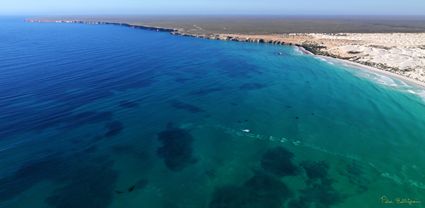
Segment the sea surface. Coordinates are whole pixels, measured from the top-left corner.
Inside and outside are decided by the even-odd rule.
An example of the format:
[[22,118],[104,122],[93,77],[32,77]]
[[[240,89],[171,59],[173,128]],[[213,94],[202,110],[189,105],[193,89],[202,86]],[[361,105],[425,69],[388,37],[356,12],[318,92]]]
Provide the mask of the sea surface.
[[[44,23],[25,23],[22,18],[10,18],[2,17],[0,24],[0,207],[116,208],[129,207],[164,208],[213,208],[262,207],[267,208],[294,207],[425,207],[425,94],[423,89],[393,78],[327,61],[301,52],[295,47],[259,44],[215,41],[175,36],[162,32],[148,31],[118,26]],[[403,204],[403,199],[412,203]]]

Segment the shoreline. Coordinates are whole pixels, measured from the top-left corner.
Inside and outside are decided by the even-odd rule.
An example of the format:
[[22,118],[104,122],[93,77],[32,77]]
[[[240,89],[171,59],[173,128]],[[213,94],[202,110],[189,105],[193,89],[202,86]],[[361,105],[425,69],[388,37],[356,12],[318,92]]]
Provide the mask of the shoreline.
[[343,59],[331,57],[320,55],[312,55],[322,58],[331,62],[340,64],[345,65],[354,69],[361,70],[365,70],[370,72],[374,72],[378,74],[387,76],[391,78],[397,79],[401,81],[403,81],[411,85],[425,89],[425,83],[422,82],[411,78],[400,75],[399,74],[383,70],[370,66],[355,62]]
[[47,20],[25,19],[26,22],[35,23],[56,23],[79,24],[108,25],[113,25],[153,31],[162,32],[167,32],[173,35],[206,39],[213,40],[243,42],[260,43],[290,46],[297,47],[304,55],[312,55],[333,62],[339,63],[354,68],[354,69],[367,70],[383,75],[389,76],[393,78],[401,80],[421,88],[425,88],[425,82],[418,80],[393,72],[367,65],[363,63],[360,63],[335,56],[331,54],[325,54],[315,53],[317,49],[309,45],[298,44],[290,42],[286,42],[278,40],[272,38],[270,39],[259,37],[243,37],[238,36],[238,34],[202,34],[202,35],[183,32],[181,29],[160,27],[144,25],[139,25],[127,23],[114,22],[98,21],[69,20]]

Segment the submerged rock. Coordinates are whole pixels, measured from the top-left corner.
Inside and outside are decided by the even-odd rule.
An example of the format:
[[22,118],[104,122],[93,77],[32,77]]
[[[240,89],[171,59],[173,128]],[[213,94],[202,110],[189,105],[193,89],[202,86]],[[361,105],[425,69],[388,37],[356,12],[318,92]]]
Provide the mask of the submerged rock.
[[157,155],[164,159],[165,164],[169,170],[176,171],[180,171],[188,166],[197,162],[197,159],[194,158],[192,145],[193,139],[192,135],[187,131],[183,129],[171,127],[169,126],[166,130],[159,133],[158,135],[158,139],[163,145],[157,149]]
[[324,182],[326,183],[313,184],[312,186],[301,191],[302,195],[301,194],[300,200],[316,206],[313,207],[330,207],[343,201],[345,197],[333,188],[332,183],[328,182]]
[[171,102],[170,101],[171,106],[177,109],[184,110],[193,113],[199,113],[204,112],[204,110],[198,107],[191,104],[190,104],[183,102],[175,100]]
[[269,172],[278,176],[288,176],[297,175],[299,171],[298,172],[298,168],[292,161],[294,154],[291,152],[282,147],[276,147],[269,150],[262,156],[261,165],[263,169]]
[[311,179],[323,179],[327,178],[328,174],[329,165],[323,161],[315,162],[309,161],[305,161],[307,162],[303,162],[301,165],[304,169],[308,178]]
[[258,172],[241,186],[226,186],[216,189],[209,205],[210,208],[258,208],[262,207],[273,208],[278,208],[282,207],[286,200],[290,198],[293,194],[284,183],[274,176],[266,173]]
[[47,198],[46,201],[50,206],[60,208],[90,207],[94,207],[99,208],[108,207],[111,202],[113,197],[115,184],[118,175],[112,168],[112,162],[103,157],[98,159],[102,161],[94,163],[88,163],[78,168],[78,170],[73,171],[67,178],[67,184],[64,186],[55,190],[52,195]]
[[300,190],[298,199],[292,199],[288,204],[288,208],[298,208],[321,207],[332,207],[332,206],[342,202],[346,197],[338,191],[333,187],[334,180],[330,179],[328,172],[329,166],[326,162],[322,161],[317,162],[313,161],[306,161],[301,164],[305,171],[308,179],[305,182],[307,187],[301,190]]
[[62,154],[53,154],[37,161],[24,165],[12,175],[5,178],[0,179],[0,201],[5,201],[17,196],[32,187],[36,184],[43,181],[49,181],[61,186],[52,192],[52,195],[45,200],[52,207],[66,208],[69,207],[107,207],[112,200],[117,173],[112,169],[113,161],[106,156],[94,156],[94,154],[89,154],[85,153],[81,153],[68,155]]
[[44,180],[55,180],[63,175],[64,171],[62,170],[67,166],[64,166],[62,161],[63,159],[62,157],[57,155],[53,155],[40,160],[28,163],[19,168],[14,174],[0,179],[0,201],[5,201],[11,199],[27,190],[37,183]]
[[348,178],[349,182],[354,185],[358,187],[358,192],[360,193],[364,192],[368,190],[368,185],[370,184],[371,178],[365,177],[368,175],[364,173],[364,172],[361,166],[361,165],[354,161],[350,163],[346,164],[346,168],[345,169],[340,171],[340,174],[343,175]]

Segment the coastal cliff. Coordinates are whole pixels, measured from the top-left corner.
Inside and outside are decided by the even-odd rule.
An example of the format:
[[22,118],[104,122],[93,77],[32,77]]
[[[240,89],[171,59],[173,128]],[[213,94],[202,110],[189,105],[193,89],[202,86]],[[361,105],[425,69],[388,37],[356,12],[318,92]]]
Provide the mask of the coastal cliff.
[[201,33],[202,29],[198,27],[199,31],[195,32],[191,32],[184,28],[169,28],[122,22],[64,19],[58,20],[28,19],[27,22],[44,22],[67,23],[113,25],[123,26],[137,29],[141,29],[162,32],[167,32],[176,35],[215,40],[272,44],[298,46],[304,53],[308,53],[345,60],[375,68],[396,75],[423,86],[425,85],[425,33],[338,33],[303,33],[269,34],[262,35],[250,34],[220,33]]

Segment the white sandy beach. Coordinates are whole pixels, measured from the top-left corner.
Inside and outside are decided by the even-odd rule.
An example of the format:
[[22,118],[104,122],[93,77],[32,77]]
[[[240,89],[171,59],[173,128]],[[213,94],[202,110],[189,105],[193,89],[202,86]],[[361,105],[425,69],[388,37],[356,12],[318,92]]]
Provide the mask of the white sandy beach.
[[394,73],[380,69],[373,67],[365,65],[351,61],[347,60],[334,58],[320,55],[316,55],[319,57],[329,61],[329,62],[334,63],[339,63],[343,65],[347,66],[351,68],[355,68],[361,70],[367,70],[386,76],[404,81],[409,84],[425,89],[425,83],[411,78]]
[[365,33],[361,34],[352,34],[310,34],[314,37],[314,41],[327,47],[323,50],[329,53],[345,59],[351,60],[358,63],[367,63],[383,70],[388,71],[423,82],[425,82],[425,33],[375,33],[369,34]]

